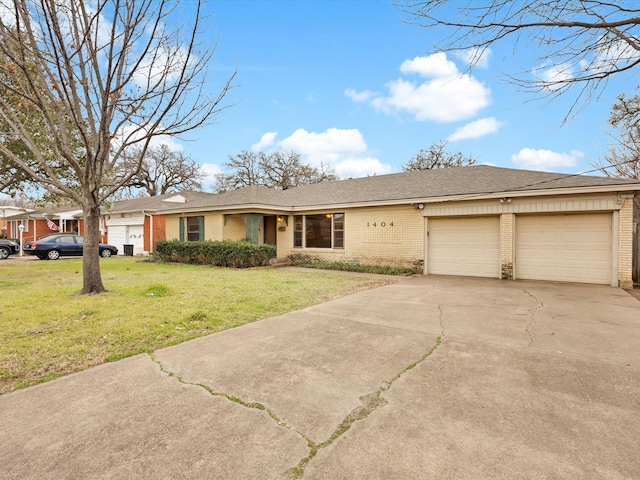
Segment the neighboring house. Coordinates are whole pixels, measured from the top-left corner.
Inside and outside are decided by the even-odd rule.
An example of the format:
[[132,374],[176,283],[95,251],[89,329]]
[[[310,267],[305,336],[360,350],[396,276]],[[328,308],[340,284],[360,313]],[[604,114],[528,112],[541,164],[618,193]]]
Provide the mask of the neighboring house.
[[593,283],[627,287],[632,285],[633,197],[640,189],[640,181],[509,169],[481,165],[393,174],[308,185],[282,191],[259,187],[250,187],[178,204],[167,204],[153,213],[165,215],[165,238],[188,240],[246,240],[277,245],[277,258],[301,255],[326,261],[418,267],[426,274],[460,275],[509,279],[526,279]]
[[8,218],[8,237],[19,239],[19,225],[24,225],[23,236],[23,241],[32,241],[40,239],[48,235],[59,232],[78,232],[81,236],[84,232],[84,227],[82,217],[82,210],[75,207],[65,206],[67,207],[61,207],[38,209],[15,214]]
[[13,206],[0,206],[0,238],[18,238],[18,236],[13,236],[13,231],[9,222],[13,216],[24,213],[29,211],[29,209],[22,208]]
[[202,200],[215,196],[210,193],[190,191],[183,192],[119,201],[103,209],[103,217],[108,235],[108,242],[117,247],[119,252],[125,254],[130,248],[133,255],[146,254],[153,252],[156,241],[166,238],[164,216],[155,214],[158,210],[168,208],[173,205],[188,205],[191,201]]

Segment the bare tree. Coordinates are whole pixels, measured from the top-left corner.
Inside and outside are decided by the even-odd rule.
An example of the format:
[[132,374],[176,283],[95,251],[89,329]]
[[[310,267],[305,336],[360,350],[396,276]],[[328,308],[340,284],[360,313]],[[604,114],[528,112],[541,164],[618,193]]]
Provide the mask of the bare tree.
[[446,151],[447,142],[439,141],[430,146],[427,150],[420,150],[420,152],[405,164],[402,167],[403,171],[424,170],[443,168],[468,166],[476,163],[476,160],[472,157],[464,155],[460,152],[452,153]]
[[[640,180],[640,96],[636,95],[630,97],[623,94],[618,97],[618,101],[613,106],[609,120],[609,124],[618,130],[619,134],[615,144],[609,147],[609,150],[604,159],[595,162],[592,164],[608,177],[627,178]],[[636,196],[635,201],[636,209],[635,214],[640,216],[640,197]]]
[[[177,136],[211,122],[222,108],[234,74],[223,81],[216,94],[208,94],[205,87],[207,66],[215,50],[215,45],[201,43],[199,39],[204,27],[203,1],[197,0],[186,4],[168,0],[64,0],[42,0],[36,1],[0,0],[3,15],[0,19],[0,52],[8,65],[18,71],[18,84],[0,79],[0,89],[18,98],[19,102],[9,102],[5,96],[0,96],[0,119],[4,128],[0,152],[51,193],[70,198],[82,208],[85,222],[85,254],[83,258],[83,294],[103,293],[98,253],[100,207],[107,198],[124,185],[140,170],[139,166],[115,182],[111,181],[126,151],[137,146],[143,154],[138,158],[141,162],[152,138],[160,135]],[[50,150],[46,150],[29,128],[25,108],[41,118]],[[20,140],[35,159],[38,169],[6,146],[6,139]],[[72,176],[60,175],[52,160],[59,163]]]
[[260,163],[265,180],[265,185],[272,188],[285,190],[306,184],[319,183],[338,179],[335,173],[328,165],[324,164],[317,168],[310,165],[302,163],[300,154],[295,152],[283,152],[277,151],[268,155],[264,154],[259,155],[261,158]]
[[142,154],[140,148],[135,148],[131,154],[125,156],[120,169],[125,175],[139,166],[139,170],[123,187],[125,197],[132,198],[136,196],[136,192],[140,191],[147,196],[153,196],[185,190],[203,190],[203,181],[207,175],[202,171],[199,164],[189,156],[182,152],[170,149],[165,143],[159,146],[153,146],[148,148],[140,163],[139,158]]
[[244,151],[234,156],[230,156],[225,165],[227,172],[217,175],[214,190],[217,194],[243,187],[254,185],[262,186],[282,190],[293,188],[304,184],[317,183],[338,179],[335,173],[326,163],[316,167],[302,163],[300,154],[293,152],[284,152],[278,151],[270,153]]
[[535,0],[519,2],[508,0],[469,0],[452,2],[448,0],[399,0],[395,3],[409,15],[409,21],[430,28],[433,35],[439,35],[443,40],[434,45],[435,51],[465,52],[472,64],[480,59],[488,48],[507,39],[515,52],[523,56],[529,53],[534,45],[538,47],[537,64],[523,71],[509,74],[511,79],[522,86],[558,96],[574,85],[580,85],[577,99],[588,103],[606,82],[601,82],[615,74],[634,69],[640,62],[640,4],[635,0],[623,0],[614,2],[607,0]]
[[260,163],[260,156],[258,152],[253,152],[244,150],[234,156],[230,155],[224,165],[227,172],[216,175],[214,190],[217,194],[253,185],[264,185],[265,181]]

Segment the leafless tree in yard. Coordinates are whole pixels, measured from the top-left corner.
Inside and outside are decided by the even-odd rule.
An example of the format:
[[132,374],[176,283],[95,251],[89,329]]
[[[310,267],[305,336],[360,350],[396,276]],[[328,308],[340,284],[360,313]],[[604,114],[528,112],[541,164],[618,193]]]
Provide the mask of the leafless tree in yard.
[[[206,79],[207,67],[217,46],[204,36],[205,16],[202,1],[136,0],[42,0],[36,1],[0,0],[0,51],[5,68],[16,69],[14,77],[0,76],[0,153],[51,193],[69,198],[82,207],[85,224],[85,254],[83,258],[83,294],[93,294],[105,291],[101,277],[98,253],[100,207],[106,199],[139,173],[145,153],[151,140],[158,136],[178,136],[213,121],[222,108],[235,73],[224,79],[211,95]],[[114,178],[126,152],[136,147],[141,153],[127,174]],[[29,155],[23,155],[6,146],[8,141],[21,141]],[[42,123],[42,131],[32,129],[28,121],[33,118]]]
[[316,167],[302,162],[300,153],[279,151],[269,153],[261,152],[243,151],[238,154],[230,156],[225,164],[226,172],[217,175],[213,191],[220,193],[253,185],[263,186],[280,190],[285,190],[306,184],[317,183],[335,180],[338,178],[332,168],[326,163]]
[[469,0],[452,2],[448,0],[397,0],[396,5],[408,15],[408,21],[429,28],[431,38],[441,39],[434,42],[433,51],[455,52],[465,54],[472,64],[480,60],[488,48],[504,41],[509,41],[514,53],[524,58],[532,51],[536,62],[520,71],[508,73],[510,79],[523,87],[555,96],[564,93],[573,86],[579,87],[574,108],[579,102],[589,103],[601,90],[612,75],[633,70],[640,64],[640,3],[636,0],[537,0],[523,1],[501,0]]
[[[595,161],[593,165],[605,175],[611,177],[626,178],[640,180],[640,96],[636,94],[635,96],[620,95],[617,102],[613,105],[609,121],[610,125],[618,130],[618,137],[605,156],[604,160]],[[636,208],[636,216],[640,215],[640,197],[636,196],[635,200]]]
[[458,167],[474,165],[476,161],[473,157],[464,155],[460,152],[451,153],[446,150],[447,143],[443,141],[439,141],[430,146],[427,150],[422,150],[406,163],[402,167],[403,171],[425,170],[454,167]]
[[319,183],[327,181],[336,180],[337,177],[332,169],[326,164],[322,164],[318,167],[303,163],[300,154],[296,152],[291,152],[277,151],[267,155],[261,153],[261,164],[265,179],[266,185],[272,188],[285,190],[306,184]]
[[[119,170],[124,175],[130,176],[130,172],[139,167],[138,173],[133,176],[123,187],[124,198],[134,198],[138,192],[144,196],[155,196],[185,190],[192,190],[201,191],[203,187],[203,181],[206,177],[205,173],[197,162],[188,155],[180,151],[173,150],[164,144],[157,146],[150,146],[143,155],[140,148],[134,148],[123,157],[123,161]],[[143,158],[141,164],[139,158],[142,154]]]

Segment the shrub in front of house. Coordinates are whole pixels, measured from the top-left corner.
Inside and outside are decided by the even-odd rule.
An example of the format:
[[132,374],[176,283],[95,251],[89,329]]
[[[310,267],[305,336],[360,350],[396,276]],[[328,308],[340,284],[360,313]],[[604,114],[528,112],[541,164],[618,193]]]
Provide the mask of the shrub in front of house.
[[188,242],[175,240],[163,241],[157,243],[154,256],[161,261],[219,266],[226,267],[245,268],[263,266],[267,266],[270,259],[276,256],[276,247],[268,244],[255,244],[244,241],[196,241]]
[[331,270],[345,271],[361,273],[382,274],[387,275],[407,275],[416,273],[414,269],[384,265],[369,265],[357,263],[339,262],[324,262],[319,258],[311,255],[299,254],[294,254],[289,256],[289,258],[293,265],[302,267],[311,268]]

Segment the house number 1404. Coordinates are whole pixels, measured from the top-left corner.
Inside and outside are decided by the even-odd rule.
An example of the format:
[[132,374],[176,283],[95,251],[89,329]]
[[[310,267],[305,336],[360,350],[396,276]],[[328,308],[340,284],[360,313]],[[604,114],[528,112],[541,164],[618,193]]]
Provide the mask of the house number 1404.
[[377,226],[384,227],[388,227],[386,226],[392,227],[394,226],[394,222],[393,221],[389,223],[385,222],[376,222],[370,223],[372,222],[367,222],[367,227],[379,227]]

